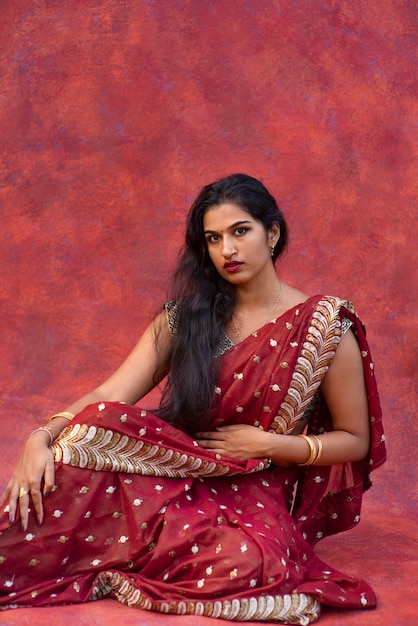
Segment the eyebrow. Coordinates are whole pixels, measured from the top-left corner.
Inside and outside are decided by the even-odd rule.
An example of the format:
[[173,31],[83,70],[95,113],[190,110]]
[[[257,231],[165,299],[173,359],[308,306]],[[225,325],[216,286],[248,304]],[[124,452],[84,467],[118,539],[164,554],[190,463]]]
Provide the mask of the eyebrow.
[[[244,224],[250,224],[252,223],[248,220],[240,220],[242,221],[238,221],[229,226],[228,226],[226,230],[232,230]],[[210,230],[205,230],[204,232],[205,236],[207,234],[213,234],[217,232],[218,231]],[[224,231],[219,231],[222,232]]]

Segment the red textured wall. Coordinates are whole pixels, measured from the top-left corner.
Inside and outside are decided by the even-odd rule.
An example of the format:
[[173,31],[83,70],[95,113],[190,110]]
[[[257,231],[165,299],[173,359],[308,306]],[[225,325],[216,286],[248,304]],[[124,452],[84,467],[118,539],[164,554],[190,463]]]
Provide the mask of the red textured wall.
[[291,246],[278,271],[284,279],[308,293],[325,292],[352,298],[368,328],[385,414],[390,458],[366,502],[397,518],[416,511],[410,484],[416,484],[417,425],[416,163],[416,65],[416,5],[412,0],[300,2],[247,0],[211,1],[66,0],[0,0],[0,212],[0,307],[2,338],[0,354],[2,447],[5,466],[15,461],[19,443],[40,420],[103,380],[129,351],[164,296],[166,282],[176,258],[190,201],[203,184],[238,170],[260,177],[280,201],[290,224]]

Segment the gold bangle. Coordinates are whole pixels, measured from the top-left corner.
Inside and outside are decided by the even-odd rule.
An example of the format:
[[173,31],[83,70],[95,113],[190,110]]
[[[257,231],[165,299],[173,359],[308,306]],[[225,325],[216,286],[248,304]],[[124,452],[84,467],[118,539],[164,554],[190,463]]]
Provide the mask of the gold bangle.
[[48,423],[55,418],[61,417],[70,421],[76,416],[70,412],[66,411],[62,411],[64,412],[60,412],[53,415],[49,418]]
[[321,457],[323,449],[323,443],[321,438],[316,435],[311,435],[311,437],[315,438],[315,439],[318,444],[318,448],[316,456],[313,462],[313,463],[317,463]]
[[314,440],[309,436],[301,435],[297,435],[300,437],[304,439],[308,444],[310,449],[310,453],[309,457],[306,462],[297,464],[301,466],[306,466],[310,465],[315,462],[317,456],[318,450],[316,445],[316,441]]

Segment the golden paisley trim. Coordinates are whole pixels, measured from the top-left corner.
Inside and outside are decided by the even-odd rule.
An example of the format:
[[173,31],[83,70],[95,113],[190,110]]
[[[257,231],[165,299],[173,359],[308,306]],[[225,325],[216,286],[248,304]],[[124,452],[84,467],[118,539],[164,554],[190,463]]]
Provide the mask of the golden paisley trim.
[[291,379],[287,393],[271,426],[271,430],[278,433],[289,434],[297,424],[309,406],[331,363],[341,337],[341,324],[339,313],[342,306],[346,306],[349,310],[353,310],[352,304],[333,296],[326,296],[317,303]]
[[[76,424],[65,430],[53,445],[54,460],[61,463],[92,470],[130,473],[162,477],[177,478],[182,478],[208,476],[221,476],[235,474],[235,470],[226,465],[222,465],[213,461],[205,460],[199,457],[180,452],[155,444],[150,443],[100,427],[84,424]],[[262,460],[253,471],[259,471],[268,466],[268,461]]]
[[110,594],[122,603],[132,607],[153,611],[165,614],[202,616],[233,621],[273,621],[277,623],[308,625],[318,620],[320,613],[320,603],[311,596],[301,593],[295,593],[274,596],[264,595],[238,600],[191,601],[153,602],[149,599],[122,574],[118,572],[107,571],[99,574],[96,580],[91,600],[99,599]]

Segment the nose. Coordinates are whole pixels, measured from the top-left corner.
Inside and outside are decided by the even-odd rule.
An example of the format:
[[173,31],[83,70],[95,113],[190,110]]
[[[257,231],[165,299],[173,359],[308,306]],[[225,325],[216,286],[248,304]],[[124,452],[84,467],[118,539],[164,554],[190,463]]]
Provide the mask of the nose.
[[224,236],[222,244],[222,255],[225,259],[229,259],[232,255],[236,253],[235,246],[234,248],[234,243],[230,237],[226,236]]

